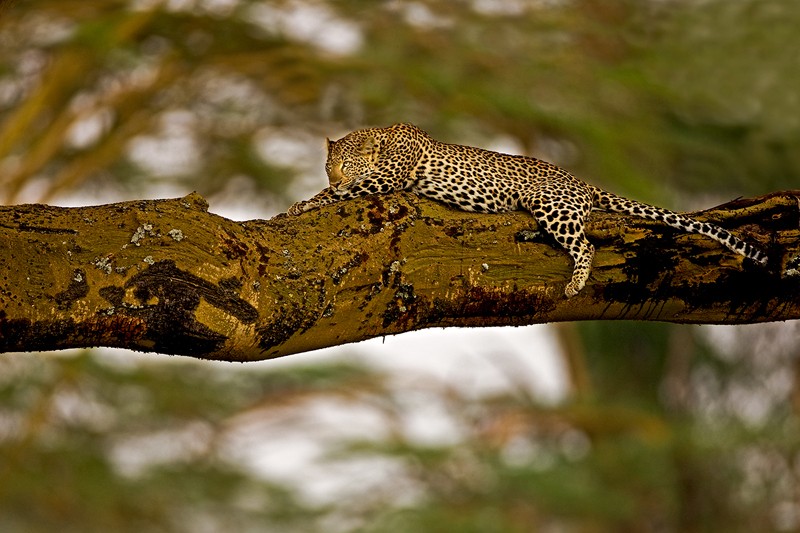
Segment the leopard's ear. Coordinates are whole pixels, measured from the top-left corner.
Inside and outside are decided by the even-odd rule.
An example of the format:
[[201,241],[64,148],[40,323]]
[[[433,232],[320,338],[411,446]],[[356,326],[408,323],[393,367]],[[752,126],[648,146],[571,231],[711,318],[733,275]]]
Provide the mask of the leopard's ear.
[[379,142],[374,136],[370,135],[365,138],[360,147],[359,150],[360,153],[373,161],[377,161],[379,153]]
[[333,146],[334,142],[330,140],[330,139],[326,137],[326,149],[327,155],[330,155],[332,146]]

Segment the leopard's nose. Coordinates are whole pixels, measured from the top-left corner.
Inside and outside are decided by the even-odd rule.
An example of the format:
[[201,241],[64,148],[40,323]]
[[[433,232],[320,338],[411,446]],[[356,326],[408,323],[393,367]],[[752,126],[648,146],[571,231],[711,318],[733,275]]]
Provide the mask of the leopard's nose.
[[342,171],[342,163],[331,166],[328,172],[329,184],[335,188],[345,177]]

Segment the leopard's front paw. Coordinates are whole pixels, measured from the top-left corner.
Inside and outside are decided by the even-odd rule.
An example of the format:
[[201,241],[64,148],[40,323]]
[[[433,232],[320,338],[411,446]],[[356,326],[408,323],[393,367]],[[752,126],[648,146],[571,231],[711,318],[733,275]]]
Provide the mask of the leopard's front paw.
[[290,215],[297,216],[310,209],[311,208],[307,207],[308,203],[307,201],[301,201],[293,204],[286,212]]

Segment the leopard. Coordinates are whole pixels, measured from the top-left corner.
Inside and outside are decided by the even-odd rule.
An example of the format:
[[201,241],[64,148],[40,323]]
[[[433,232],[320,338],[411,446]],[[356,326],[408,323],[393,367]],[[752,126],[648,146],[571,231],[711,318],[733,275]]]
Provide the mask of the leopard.
[[327,139],[327,158],[325,167],[330,185],[308,200],[295,203],[288,210],[288,215],[296,215],[331,204],[369,195],[408,191],[436,200],[460,210],[481,213],[499,213],[517,210],[528,211],[539,225],[574,261],[572,276],[563,290],[567,299],[575,296],[585,287],[596,250],[586,237],[586,224],[592,210],[626,214],[659,222],[684,232],[705,235],[733,251],[762,265],[767,265],[767,254],[718,226],[683,214],[622,197],[580,180],[567,171],[551,163],[529,156],[507,154],[474,147],[437,141],[422,129],[410,123],[400,123],[387,127],[356,130],[335,141]]

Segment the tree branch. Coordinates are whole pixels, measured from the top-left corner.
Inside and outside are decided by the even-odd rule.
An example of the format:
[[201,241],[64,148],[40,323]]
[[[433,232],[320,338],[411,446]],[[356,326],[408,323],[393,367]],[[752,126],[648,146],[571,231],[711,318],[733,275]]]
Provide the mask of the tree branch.
[[562,294],[572,270],[571,260],[522,212],[489,215],[461,212],[404,192],[349,201],[301,215],[237,223],[207,212],[207,202],[194,193],[182,199],[131,202],[80,208],[24,205],[0,208],[0,351],[43,350],[99,345],[237,361],[258,360],[428,327],[518,325],[568,320],[635,319],[693,323],[746,323],[800,318],[800,191],[793,191],[734,201],[696,216],[721,225],[770,253],[770,267],[762,268],[702,236],[684,234],[654,222],[613,214],[593,212],[587,235],[598,249],[587,288],[569,301]]

